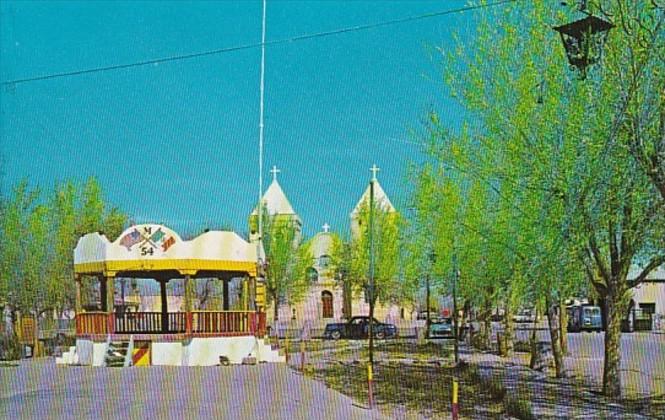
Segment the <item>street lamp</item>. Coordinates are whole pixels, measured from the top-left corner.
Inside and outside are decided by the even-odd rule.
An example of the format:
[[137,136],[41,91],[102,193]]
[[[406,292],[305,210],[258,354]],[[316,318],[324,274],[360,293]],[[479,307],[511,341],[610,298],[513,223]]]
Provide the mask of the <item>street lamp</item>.
[[600,61],[602,54],[602,50],[606,40],[609,30],[615,26],[612,23],[590,14],[584,10],[582,11],[588,15],[585,18],[553,28],[560,34],[570,66],[579,69],[581,79],[586,79],[586,68]]
[[457,301],[457,285],[459,278],[461,274],[457,264],[457,256],[456,251],[453,255],[453,265],[454,269],[453,284],[453,311],[454,333],[454,350],[455,364],[458,365],[459,363],[459,333]]
[[431,322],[430,315],[430,277],[433,270],[433,266],[436,258],[436,255],[434,251],[430,251],[428,254],[430,265],[429,269],[426,275],[426,337],[429,338],[430,332],[430,326]]

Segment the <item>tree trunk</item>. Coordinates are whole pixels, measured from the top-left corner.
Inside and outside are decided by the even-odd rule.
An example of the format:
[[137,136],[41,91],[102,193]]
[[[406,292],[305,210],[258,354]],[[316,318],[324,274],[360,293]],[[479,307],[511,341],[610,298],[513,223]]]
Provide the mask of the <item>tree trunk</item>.
[[35,358],[42,356],[40,349],[39,342],[39,323],[40,313],[38,309],[34,309],[34,321],[33,326],[34,324],[33,337],[33,352],[32,357]]
[[430,276],[429,272],[426,276],[426,331],[425,336],[428,340],[430,337],[430,329],[431,325],[430,312]]
[[458,333],[458,339],[461,341],[465,341],[470,337],[466,336],[471,332],[465,329],[466,325],[469,318],[470,306],[470,302],[467,300],[465,300],[463,306],[461,319],[459,321],[459,325],[460,327]]
[[530,369],[535,369],[539,358],[539,352],[537,338],[537,329],[538,311],[536,307],[535,321],[534,319],[533,328],[530,337],[530,344],[531,354],[530,361],[529,365]]
[[607,305],[605,297],[599,297],[598,300],[598,305],[601,309],[601,317],[602,327],[603,331],[607,331],[608,321]]
[[603,377],[603,394],[611,398],[619,398],[621,394],[620,364],[621,358],[620,348],[621,328],[621,321],[624,315],[625,303],[621,300],[622,293],[610,293],[605,299],[607,318],[607,327],[605,333],[605,355]]
[[512,316],[512,311],[510,305],[506,305],[504,312],[504,331],[502,340],[504,341],[504,352],[500,356],[507,357],[512,355],[514,335],[514,326]]
[[490,303],[486,300],[479,317],[479,330],[475,342],[481,349],[485,350],[490,347],[491,329],[491,314],[492,312]]
[[562,298],[559,303],[559,320],[560,342],[560,346],[563,357],[568,354],[568,343],[567,336],[568,328],[567,330],[568,321],[568,317],[565,302]]
[[276,324],[278,320],[279,302],[278,297],[275,295],[273,295],[274,312],[274,316],[273,321],[275,323],[275,327],[277,327]]
[[552,351],[555,364],[555,375],[558,379],[564,377],[564,372],[563,359],[560,345],[559,330],[558,331],[559,323],[559,316],[556,304],[551,304],[548,300],[547,305],[547,315],[551,341]]
[[350,278],[349,280],[345,274],[342,278],[342,311],[343,317],[347,320],[351,319],[352,313],[351,307],[352,303],[352,298],[353,298],[352,294]]

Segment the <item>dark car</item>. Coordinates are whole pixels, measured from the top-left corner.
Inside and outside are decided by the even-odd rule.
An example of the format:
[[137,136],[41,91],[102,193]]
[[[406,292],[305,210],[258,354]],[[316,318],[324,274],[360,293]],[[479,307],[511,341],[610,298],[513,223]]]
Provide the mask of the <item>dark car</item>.
[[[357,316],[351,318],[347,323],[333,323],[327,324],[324,333],[324,338],[337,340],[342,338],[361,339],[369,338],[369,316]],[[373,324],[374,337],[378,339],[392,338],[397,336],[397,330],[396,326],[392,324],[382,323],[374,319]]]
[[451,318],[435,318],[430,320],[429,334],[429,338],[440,338],[453,337],[453,322]]

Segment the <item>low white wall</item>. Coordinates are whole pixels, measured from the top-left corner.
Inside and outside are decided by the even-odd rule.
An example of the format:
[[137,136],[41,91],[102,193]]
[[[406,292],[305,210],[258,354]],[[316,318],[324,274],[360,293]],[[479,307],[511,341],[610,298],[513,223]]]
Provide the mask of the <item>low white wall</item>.
[[194,338],[188,343],[186,366],[209,366],[218,365],[220,356],[224,356],[228,357],[230,362],[236,364],[242,363],[243,358],[254,354],[256,346],[256,339],[251,336],[245,336],[241,337],[228,337]]
[[78,362],[82,365],[93,365],[93,344],[92,340],[80,339],[76,339],[76,354],[78,357]]
[[183,346],[181,342],[153,342],[151,346],[151,353],[152,365],[158,365],[181,366],[183,359]]
[[76,339],[76,354],[78,359],[78,363],[82,365],[93,366],[102,366],[104,361],[106,346],[106,342],[94,342],[88,339]]
[[[152,365],[182,366],[212,366],[219,365],[220,356],[227,356],[231,364],[240,364],[245,357],[251,356],[256,357],[257,361],[272,362],[284,362],[284,358],[262,339],[257,339],[252,336],[244,336],[240,337],[221,337],[195,338],[181,342],[151,342],[151,357]],[[78,339],[76,343],[76,351],[80,363],[84,365],[103,366],[106,349],[106,342],[94,342],[84,339]]]
[[106,353],[107,347],[105,342],[94,342],[93,345],[93,361],[92,366],[103,366]]

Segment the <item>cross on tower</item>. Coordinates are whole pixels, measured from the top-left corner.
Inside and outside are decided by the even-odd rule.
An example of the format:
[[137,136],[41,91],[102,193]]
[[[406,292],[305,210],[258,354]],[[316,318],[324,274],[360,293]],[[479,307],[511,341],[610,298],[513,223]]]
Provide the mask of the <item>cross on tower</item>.
[[377,179],[376,175],[379,170],[380,172],[380,168],[377,167],[376,164],[372,164],[374,165],[370,168],[370,170],[372,173],[372,181],[377,181]]
[[281,172],[274,164],[270,172],[272,173],[273,177],[273,181],[276,181],[277,179],[277,174]]
[[327,223],[325,223],[322,227],[325,233],[328,233],[330,228],[329,224]]

